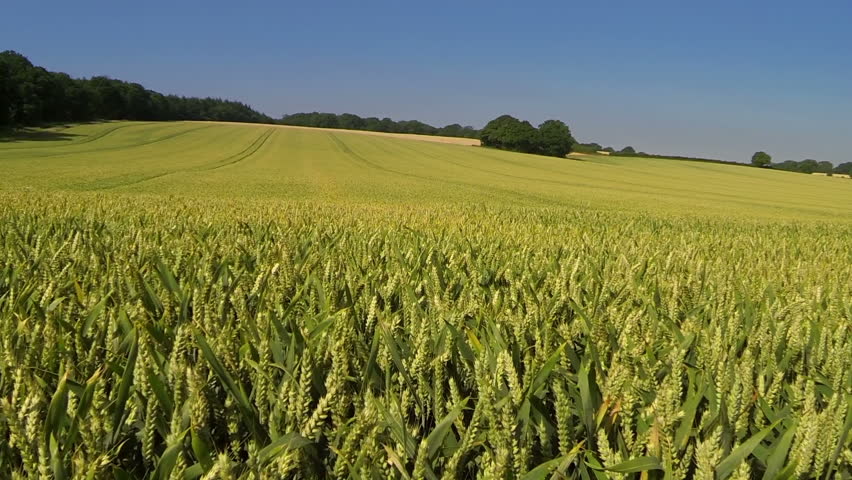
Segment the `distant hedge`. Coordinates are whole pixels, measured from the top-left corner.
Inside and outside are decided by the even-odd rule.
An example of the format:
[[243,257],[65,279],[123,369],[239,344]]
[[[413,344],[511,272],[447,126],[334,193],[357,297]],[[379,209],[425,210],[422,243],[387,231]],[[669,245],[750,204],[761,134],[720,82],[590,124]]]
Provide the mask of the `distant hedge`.
[[819,161],[811,159],[807,159],[799,162],[790,160],[770,165],[772,169],[796,172],[809,174],[816,173],[823,173],[827,174],[836,173],[847,173],[852,170],[852,163],[841,164],[836,169],[831,162],[825,161]]
[[417,120],[395,121],[387,117],[380,119],[376,117],[369,117],[363,118],[357,115],[349,113],[337,114],[331,113],[311,112],[285,115],[277,122],[285,125],[326,128],[373,131],[380,132],[431,135],[468,138],[479,138],[479,131],[471,126],[463,126],[459,124],[452,124],[442,127],[436,127]]

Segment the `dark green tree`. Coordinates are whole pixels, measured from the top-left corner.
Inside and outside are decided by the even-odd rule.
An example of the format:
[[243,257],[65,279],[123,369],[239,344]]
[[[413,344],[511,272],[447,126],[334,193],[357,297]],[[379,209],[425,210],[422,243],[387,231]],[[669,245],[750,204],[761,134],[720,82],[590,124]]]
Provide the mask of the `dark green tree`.
[[627,146],[622,149],[622,150],[617,153],[621,154],[630,155],[636,154],[636,150],[631,146]]
[[379,123],[380,127],[379,131],[386,132],[392,132],[396,131],[396,123],[391,119],[387,117],[383,117]]
[[833,173],[834,167],[832,163],[828,161],[820,161],[817,165],[815,172],[829,174]]
[[357,130],[361,130],[365,129],[366,123],[362,118],[356,115],[348,113],[345,113],[341,115],[340,114],[338,123],[340,128],[345,129]]
[[463,137],[464,135],[464,127],[457,123],[455,123],[439,128],[437,134],[442,136]]
[[396,131],[400,133],[407,133],[427,135],[434,135],[437,133],[438,129],[432,126],[416,120],[397,121]]
[[760,151],[753,154],[751,161],[752,165],[759,167],[767,167],[771,165],[771,161],[772,159],[770,155],[762,151]]
[[538,129],[539,133],[538,137],[539,145],[537,149],[539,153],[546,155],[558,157],[564,157],[570,152],[576,141],[571,134],[569,127],[563,122],[558,120],[548,120],[539,125]]
[[772,169],[788,171],[795,172],[799,172],[799,162],[792,160],[787,160],[780,163],[772,164],[771,167]]
[[852,175],[852,162],[846,162],[840,164],[834,169],[834,173],[839,174],[841,174]]
[[11,67],[0,59],[0,126],[6,125],[11,123],[11,104],[13,96],[13,85],[11,77]]
[[540,145],[539,132],[529,122],[519,120],[509,115],[503,115],[491,121],[484,127],[480,133],[480,139],[483,146],[528,153],[536,153]]
[[805,173],[809,174],[817,172],[819,166],[819,162],[815,160],[811,159],[807,159],[798,163],[798,172]]

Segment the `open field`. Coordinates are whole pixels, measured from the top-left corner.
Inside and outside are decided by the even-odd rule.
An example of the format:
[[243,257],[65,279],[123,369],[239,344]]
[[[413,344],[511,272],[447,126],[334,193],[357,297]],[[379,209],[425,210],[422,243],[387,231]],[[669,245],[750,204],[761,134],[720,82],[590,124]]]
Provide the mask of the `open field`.
[[116,122],[80,126],[56,131],[62,139],[0,143],[0,191],[61,191],[190,195],[194,197],[232,197],[321,202],[410,205],[486,202],[489,206],[519,206],[589,208],[599,211],[630,211],[685,215],[735,216],[754,220],[774,218],[793,220],[845,220],[852,205],[852,182],[826,182],[825,178],[712,164],[651,159],[587,156],[583,161],[524,155],[495,150],[406,141],[395,137],[366,135],[361,132],[237,124],[217,124],[197,122],[153,123]]
[[525,479],[558,478],[851,478],[852,469],[852,181],[713,164],[610,156],[570,160],[356,133],[234,124],[117,122],[76,126],[0,144],[0,439],[0,470],[18,478],[273,478]]

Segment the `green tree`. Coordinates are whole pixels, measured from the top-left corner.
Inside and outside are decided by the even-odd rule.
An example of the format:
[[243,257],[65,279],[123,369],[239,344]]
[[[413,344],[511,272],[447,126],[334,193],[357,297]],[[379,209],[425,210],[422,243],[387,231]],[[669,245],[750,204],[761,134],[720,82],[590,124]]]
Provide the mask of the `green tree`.
[[787,160],[780,163],[770,165],[774,169],[795,172],[799,172],[799,162],[791,160]]
[[5,51],[0,54],[0,62],[6,65],[7,75],[4,83],[8,83],[10,87],[8,94],[8,117],[11,124],[34,124],[43,121],[42,111],[44,98],[43,91],[48,81],[45,70],[34,66],[25,56],[13,51]]
[[11,109],[13,86],[11,75],[11,67],[0,59],[0,126],[11,123]]
[[564,122],[557,120],[547,120],[540,125],[538,129],[539,133],[538,137],[539,145],[537,150],[544,155],[559,157],[565,157],[571,150],[575,142],[569,128]]
[[142,86],[136,83],[124,83],[122,90],[123,103],[126,108],[125,116],[129,119],[138,120],[152,117],[152,105],[150,93]]
[[408,133],[428,135],[434,135],[437,133],[438,129],[432,126],[416,120],[409,120],[405,121],[401,121],[397,122],[397,130],[401,133]]
[[483,129],[480,134],[482,145],[497,148],[528,153],[535,153],[540,144],[539,137],[539,132],[528,121],[521,121],[509,115],[502,115],[488,123]]
[[391,118],[387,117],[383,117],[379,123],[379,131],[386,132],[394,132],[396,124]]
[[751,159],[752,165],[759,167],[767,167],[771,165],[772,159],[770,155],[762,151],[754,153]]
[[829,174],[833,173],[834,167],[832,163],[828,161],[821,161],[817,163],[816,172],[821,173]]
[[438,129],[437,134],[442,136],[463,137],[464,135],[463,127],[459,123],[455,123],[444,126]]
[[817,172],[819,166],[819,162],[815,160],[811,159],[807,159],[802,161],[798,163],[798,172],[805,173],[809,174]]
[[622,149],[622,150],[617,153],[621,154],[630,155],[636,154],[636,150],[631,146],[627,146]]
[[357,130],[363,130],[366,126],[366,122],[362,118],[357,115],[352,114],[348,113],[344,113],[339,116],[339,124],[340,128],[346,129]]
[[841,174],[852,175],[852,162],[846,162],[840,164],[834,169],[834,173],[839,174]]

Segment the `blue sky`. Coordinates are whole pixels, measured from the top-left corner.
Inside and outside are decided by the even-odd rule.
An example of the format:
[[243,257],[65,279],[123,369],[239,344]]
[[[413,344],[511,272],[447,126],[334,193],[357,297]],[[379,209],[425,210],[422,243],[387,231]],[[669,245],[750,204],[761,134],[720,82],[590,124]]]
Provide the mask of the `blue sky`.
[[655,152],[747,161],[755,150],[767,150],[776,160],[812,158],[837,162],[852,161],[848,139],[852,128],[852,1],[588,2],[494,2],[458,1],[271,2],[157,1],[14,2],[4,5],[0,23],[0,48],[20,51],[38,65],[79,76],[106,75],[136,82],[165,93],[239,99],[272,116],[313,110],[422,120],[436,125],[456,122],[480,127],[503,112],[537,123],[552,117],[567,121],[578,140]]

